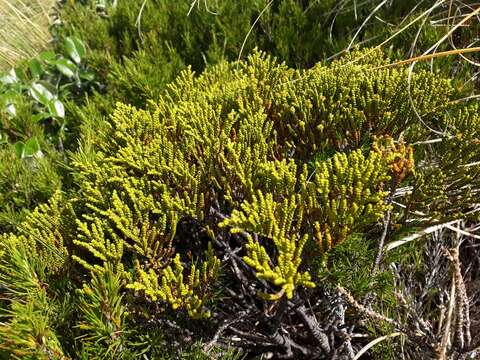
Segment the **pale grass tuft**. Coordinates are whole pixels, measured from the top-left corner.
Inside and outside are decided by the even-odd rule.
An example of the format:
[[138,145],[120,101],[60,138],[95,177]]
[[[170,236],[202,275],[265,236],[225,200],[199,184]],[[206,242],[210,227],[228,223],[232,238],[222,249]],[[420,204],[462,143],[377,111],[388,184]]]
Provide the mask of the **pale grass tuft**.
[[49,27],[50,22],[49,13],[55,4],[55,0],[0,0],[0,70],[4,70],[12,66],[19,60],[33,57],[46,47],[51,38]]

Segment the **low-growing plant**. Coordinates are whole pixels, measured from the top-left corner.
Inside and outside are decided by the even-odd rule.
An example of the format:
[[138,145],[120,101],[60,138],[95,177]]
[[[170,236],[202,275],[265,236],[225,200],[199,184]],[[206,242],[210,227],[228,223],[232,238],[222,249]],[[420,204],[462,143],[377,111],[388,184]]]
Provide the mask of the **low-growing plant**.
[[[478,134],[480,123],[476,104],[450,103],[455,93],[450,82],[423,70],[410,74],[408,69],[391,67],[380,51],[356,51],[328,66],[319,64],[309,70],[295,70],[258,51],[245,62],[221,63],[197,76],[188,68],[145,110],[119,103],[109,119],[84,118],[81,148],[71,155],[74,186],[66,194],[56,194],[48,204],[35,211],[7,238],[33,248],[22,260],[25,269],[35,269],[37,254],[42,254],[42,272],[26,272],[45,285],[37,288],[60,309],[61,321],[51,316],[46,302],[34,303],[52,341],[33,346],[75,358],[90,357],[124,358],[154,355],[173,344],[180,349],[200,340],[206,353],[215,348],[240,348],[249,355],[312,359],[359,352],[366,343],[350,335],[357,329],[370,337],[396,330],[408,336],[402,346],[412,354],[435,353],[438,339],[433,335],[412,333],[404,318],[390,319],[396,283],[383,265],[383,245],[403,232],[419,231],[436,223],[476,216],[471,204],[478,203],[478,179],[466,178],[465,167],[478,172]],[[27,295],[6,293],[3,304],[7,333],[34,333],[34,326],[18,328],[17,302],[30,299]],[[367,283],[361,273],[349,277],[348,251],[371,268],[373,283]],[[420,143],[436,126],[455,136],[446,138],[434,150]],[[61,283],[76,287],[76,310],[64,305]],[[14,354],[24,345],[13,335],[6,352]],[[425,202],[425,188],[439,193],[433,203]],[[364,296],[369,308],[355,300],[343,286],[351,286],[354,296]],[[2,261],[8,263],[13,251],[5,246]],[[464,349],[453,343],[449,351],[458,352]],[[360,314],[373,321],[358,323]],[[54,331],[68,326],[69,331],[61,334]],[[5,276],[4,285],[8,287],[11,278]],[[460,154],[451,151],[457,145]]]
[[[478,268],[476,244],[461,247],[460,235],[473,238],[470,233],[454,226],[479,220],[480,157],[479,146],[480,118],[478,105],[466,98],[475,87],[470,65],[457,66],[447,59],[409,69],[391,63],[391,59],[412,56],[450,31],[452,13],[465,14],[465,4],[451,0],[448,10],[440,8],[441,2],[413,2],[299,1],[295,0],[228,2],[134,0],[130,1],[68,0],[60,11],[61,17],[53,31],[57,51],[46,51],[2,74],[0,86],[0,229],[5,233],[0,242],[0,357],[60,358],[237,358],[242,356],[304,359],[357,358],[366,352],[373,358],[450,358],[475,356],[480,339],[470,333],[477,320],[467,296],[477,291],[463,279],[474,279]],[[477,27],[473,24],[434,47],[439,51],[462,45]],[[389,35],[389,59],[377,48],[358,51],[354,43],[380,43]],[[346,55],[328,64],[317,62],[329,56],[335,58],[346,48]],[[280,62],[260,51],[251,51],[256,46],[279,57]],[[450,81],[443,76],[452,68],[458,76]],[[62,193],[60,172],[68,168]]]

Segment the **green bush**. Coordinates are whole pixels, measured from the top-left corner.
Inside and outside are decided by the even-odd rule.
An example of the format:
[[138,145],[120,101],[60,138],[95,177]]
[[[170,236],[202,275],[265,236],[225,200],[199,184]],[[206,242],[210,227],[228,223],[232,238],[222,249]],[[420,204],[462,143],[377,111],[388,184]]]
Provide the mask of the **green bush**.
[[[440,291],[450,285],[450,264],[442,254],[454,245],[453,236],[395,247],[407,235],[455,220],[478,221],[480,174],[480,113],[477,103],[464,99],[475,87],[471,64],[442,59],[432,66],[419,64],[412,73],[389,62],[417,54],[437,41],[447,28],[442,7],[396,36],[385,50],[351,50],[337,61],[318,63],[355,43],[376,44],[400,30],[434,2],[387,2],[373,13],[378,2],[281,0],[215,1],[81,1],[67,0],[60,9],[61,24],[52,28],[56,49],[24,62],[0,77],[0,243],[0,357],[43,359],[136,358],[237,358],[241,355],[309,359],[333,356],[350,358],[367,344],[365,337],[349,338],[352,329],[373,338],[397,332],[404,334],[377,345],[369,354],[375,358],[390,358],[400,351],[407,359],[439,355],[442,309],[453,301]],[[475,23],[452,34],[451,43],[443,42],[436,51],[468,45],[476,30]],[[363,303],[347,302],[337,286],[347,287]],[[469,349],[458,340],[448,346],[448,357]],[[464,338],[460,317],[456,319],[451,338]],[[386,239],[388,250],[379,254],[379,239]],[[373,316],[367,311],[383,313],[391,319]],[[464,306],[456,295],[455,308]]]
[[[480,123],[476,105],[449,104],[454,92],[449,82],[427,72],[414,72],[409,85],[408,69],[379,67],[388,63],[379,51],[356,52],[328,66],[318,65],[309,70],[295,70],[257,51],[245,62],[221,63],[197,76],[188,68],[145,111],[119,103],[109,120],[85,119],[85,131],[79,152],[72,153],[73,187],[64,196],[56,195],[52,201],[29,216],[18,235],[5,235],[2,260],[11,267],[0,270],[7,288],[15,273],[49,286],[33,286],[33,290],[6,293],[3,301],[5,334],[13,334],[5,351],[14,354],[24,347],[17,334],[35,334],[41,321],[49,340],[30,344],[32,351],[62,352],[74,358],[90,357],[127,358],[153,353],[189,337],[197,341],[214,336],[215,328],[226,322],[239,323],[224,330],[226,338],[241,338],[237,345],[247,351],[310,358],[320,357],[332,349],[325,329],[310,327],[313,314],[302,305],[315,297],[328,303],[328,281],[346,281],[363,294],[366,290],[362,279],[340,274],[349,269],[337,261],[349,261],[340,251],[329,252],[343,242],[362,259],[374,253],[355,248],[355,243],[375,249],[379,222],[388,211],[402,232],[409,229],[404,220],[421,210],[426,217],[415,226],[428,226],[443,208],[445,218],[469,211],[471,204],[458,197],[457,178],[465,178],[462,166],[480,157],[476,136]],[[458,134],[431,153],[429,147],[413,147],[409,145],[429,135],[433,127]],[[431,171],[445,171],[439,159],[457,156],[448,152],[460,143],[469,156],[456,158],[457,166],[441,177],[430,179]],[[394,207],[389,199],[395,190],[406,185],[413,186],[407,209]],[[425,204],[421,189],[435,185],[444,190],[433,204]],[[18,303],[31,304],[36,314],[28,324],[21,321],[24,312]],[[8,242],[16,242],[35,249],[16,256]],[[391,278],[381,274],[383,291],[392,292]],[[469,200],[479,202],[474,179]],[[297,330],[285,333],[275,330],[287,324]],[[61,289],[78,287],[73,299]],[[251,336],[263,339],[266,349],[251,341]],[[453,121],[445,115],[445,108],[457,114]],[[58,317],[51,317],[51,305],[57,308]],[[37,264],[38,253],[43,254],[41,265]],[[392,141],[402,135],[404,143]]]

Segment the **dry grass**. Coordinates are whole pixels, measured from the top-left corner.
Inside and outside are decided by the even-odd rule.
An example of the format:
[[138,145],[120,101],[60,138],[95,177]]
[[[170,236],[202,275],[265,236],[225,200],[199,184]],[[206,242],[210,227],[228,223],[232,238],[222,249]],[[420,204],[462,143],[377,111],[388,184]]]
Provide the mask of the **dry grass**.
[[0,0],[0,70],[13,66],[18,60],[35,56],[40,51],[45,48],[51,37],[49,30],[49,13],[56,0]]

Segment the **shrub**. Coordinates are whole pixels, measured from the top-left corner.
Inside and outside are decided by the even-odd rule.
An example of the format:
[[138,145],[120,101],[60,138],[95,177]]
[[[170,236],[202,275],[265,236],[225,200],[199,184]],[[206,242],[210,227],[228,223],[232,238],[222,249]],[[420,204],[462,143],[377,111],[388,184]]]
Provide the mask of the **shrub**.
[[[169,342],[176,344],[196,333],[208,339],[219,327],[224,346],[235,344],[252,354],[272,352],[278,356],[316,358],[341,348],[341,330],[323,328],[314,321],[314,315],[326,314],[331,298],[328,272],[365,290],[365,284],[328,268],[336,255],[329,252],[340,244],[376,247],[379,221],[388,213],[402,231],[410,229],[403,220],[422,210],[426,217],[415,225],[425,226],[437,220],[438,209],[447,209],[442,220],[466,213],[472,205],[457,196],[457,179],[465,176],[461,165],[479,157],[476,135],[480,123],[475,105],[448,104],[453,92],[448,81],[426,72],[415,72],[408,87],[408,70],[383,67],[387,62],[379,51],[353,54],[329,66],[317,65],[310,70],[293,70],[258,51],[245,62],[221,63],[197,76],[188,68],[145,111],[120,103],[108,121],[86,120],[81,149],[72,155],[74,189],[66,196],[57,195],[52,203],[29,216],[24,235],[7,235],[12,239],[45,254],[39,280],[52,286],[40,287],[65,316],[57,323],[40,314],[50,329],[61,329],[68,324],[77,324],[58,338],[65,353],[117,357],[122,349],[126,357],[155,352]],[[425,125],[463,134],[440,145],[433,155],[428,148],[408,146],[431,133]],[[438,160],[461,140],[461,149],[471,155],[457,159],[459,166],[431,182],[430,171],[444,171]],[[396,190],[407,184],[413,186],[407,209],[394,207],[391,200]],[[436,184],[444,190],[435,203],[426,205],[419,190]],[[77,286],[78,313],[68,306],[59,288]],[[4,326],[18,332],[17,315],[8,310]],[[49,255],[48,248],[67,250],[74,264],[63,255]],[[35,268],[35,256],[25,252],[25,269]],[[6,297],[5,309],[14,309],[17,299],[13,294]],[[476,179],[468,196],[478,203]],[[458,112],[454,122],[450,124],[444,109]],[[23,345],[14,339],[7,350],[13,352]],[[8,263],[13,251],[5,246],[3,259]],[[314,297],[319,301],[308,311],[306,304]],[[81,345],[74,340],[78,336],[86,341]],[[45,315],[47,303],[38,305]],[[419,122],[412,106],[423,118]],[[358,255],[373,252],[357,250]],[[336,263],[337,270],[347,268]]]

